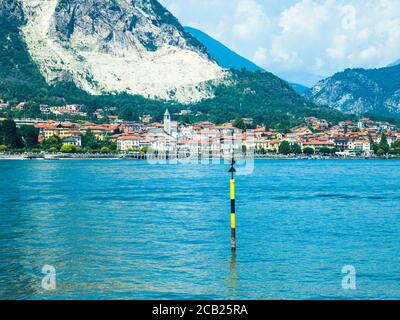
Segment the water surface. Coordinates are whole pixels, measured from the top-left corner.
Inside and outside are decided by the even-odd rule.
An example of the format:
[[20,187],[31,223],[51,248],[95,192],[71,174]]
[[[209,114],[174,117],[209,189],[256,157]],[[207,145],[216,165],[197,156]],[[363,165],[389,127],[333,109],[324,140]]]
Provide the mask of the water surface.
[[[400,299],[400,161],[256,161],[253,175],[237,177],[237,202],[238,248],[236,257],[232,257],[230,250],[230,214],[228,165],[151,165],[144,162],[111,160],[107,161],[0,161],[0,299],[317,299]],[[41,270],[44,264],[55,266],[57,273],[57,288],[54,292],[41,289]],[[357,291],[342,290],[342,268],[352,264],[357,270]]]

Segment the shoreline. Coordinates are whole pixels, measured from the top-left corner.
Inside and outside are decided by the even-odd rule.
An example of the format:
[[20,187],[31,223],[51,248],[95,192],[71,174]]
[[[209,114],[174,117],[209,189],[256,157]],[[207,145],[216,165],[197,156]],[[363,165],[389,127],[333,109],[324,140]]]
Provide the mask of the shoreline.
[[[142,155],[138,156],[114,155],[100,155],[95,154],[83,155],[49,154],[32,155],[28,153],[22,154],[0,154],[0,161],[48,161],[71,160],[86,160],[90,161],[97,160],[120,160],[143,161],[155,161],[159,160],[168,161],[178,161],[182,162],[189,161],[206,161],[204,160],[214,161],[218,159],[223,161],[228,160],[222,157],[217,159],[213,158],[206,159],[202,158],[190,158],[180,159],[172,158],[168,159],[164,158],[156,159],[158,158],[148,158]],[[359,161],[364,160],[400,160],[400,157],[359,157],[331,157],[317,156],[311,157],[301,156],[295,157],[274,155],[272,156],[256,156],[253,158],[237,158],[238,161],[243,160],[305,160],[347,160],[355,160]]]

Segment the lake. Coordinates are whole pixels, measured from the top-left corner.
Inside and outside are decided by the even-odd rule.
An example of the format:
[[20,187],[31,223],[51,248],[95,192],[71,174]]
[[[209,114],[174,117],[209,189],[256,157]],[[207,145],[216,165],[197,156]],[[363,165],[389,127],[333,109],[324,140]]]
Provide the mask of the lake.
[[[400,161],[310,160],[256,160],[253,174],[237,177],[237,254],[233,256],[230,249],[230,210],[228,165],[152,165],[146,162],[117,160],[75,161],[0,161],[0,299],[400,299]],[[41,287],[43,265],[54,266],[56,274],[56,290],[47,291]],[[356,273],[356,290],[345,290],[342,286],[342,267],[352,265]]]

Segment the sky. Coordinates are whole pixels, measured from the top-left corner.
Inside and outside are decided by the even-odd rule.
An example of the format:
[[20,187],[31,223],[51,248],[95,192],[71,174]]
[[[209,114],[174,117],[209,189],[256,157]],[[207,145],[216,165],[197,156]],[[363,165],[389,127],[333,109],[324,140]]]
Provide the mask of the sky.
[[347,68],[375,68],[387,66],[400,58],[400,0],[224,0],[159,0],[162,4],[178,18],[183,25],[198,28],[224,44],[239,54],[251,60],[268,71],[272,72],[288,81],[311,86],[321,79],[330,76]]

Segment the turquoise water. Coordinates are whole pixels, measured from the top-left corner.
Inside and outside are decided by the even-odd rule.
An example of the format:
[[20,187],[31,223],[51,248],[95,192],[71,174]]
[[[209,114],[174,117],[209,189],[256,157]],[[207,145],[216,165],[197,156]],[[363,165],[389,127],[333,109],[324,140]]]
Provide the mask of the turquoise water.
[[[0,161],[0,299],[295,299],[400,299],[400,161],[256,161],[254,174],[237,178],[237,202],[238,248],[236,258],[230,254],[230,213],[228,165],[152,165],[141,161]],[[56,267],[57,287],[53,292],[41,288],[42,266],[46,264]],[[357,273],[357,290],[346,291],[342,287],[342,268],[346,265],[353,265]]]

